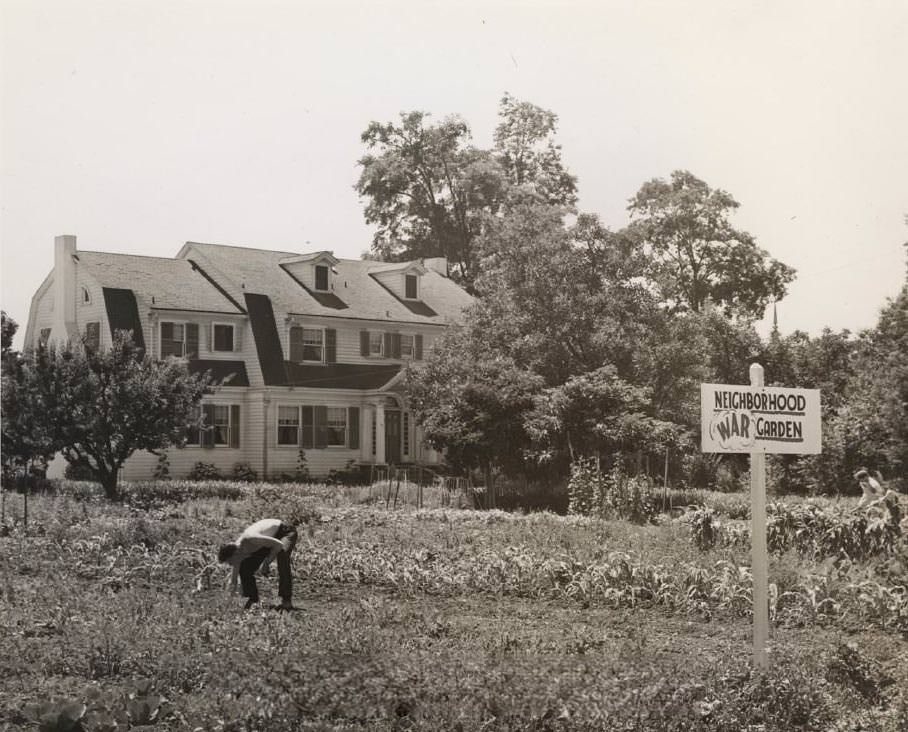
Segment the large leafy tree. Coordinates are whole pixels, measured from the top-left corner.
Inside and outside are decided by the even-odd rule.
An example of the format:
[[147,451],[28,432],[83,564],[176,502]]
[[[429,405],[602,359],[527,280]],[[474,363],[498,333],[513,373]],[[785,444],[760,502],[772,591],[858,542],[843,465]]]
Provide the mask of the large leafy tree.
[[491,478],[494,468],[510,474],[520,473],[525,467],[530,441],[524,425],[526,415],[533,409],[535,396],[544,385],[539,377],[517,366],[511,359],[498,355],[487,356],[478,353],[462,331],[450,330],[435,345],[423,368],[408,371],[407,396],[428,443],[433,447],[445,451],[447,459],[454,467],[481,470],[488,486],[492,485]]
[[2,334],[2,354],[4,358],[11,351],[13,343],[13,339],[18,329],[18,325],[15,320],[8,316],[5,311],[0,311],[0,334]]
[[366,222],[378,226],[373,241],[373,252],[383,259],[390,260],[440,256],[448,257],[453,276],[469,284],[476,275],[472,241],[480,231],[482,212],[495,209],[502,198],[505,185],[501,169],[489,153],[469,145],[470,133],[467,123],[457,117],[450,117],[435,125],[427,124],[429,115],[422,112],[401,113],[400,124],[372,122],[361,137],[370,151],[358,162],[362,169],[356,189],[367,201],[365,209]]
[[87,468],[96,475],[109,499],[119,499],[118,473],[124,462],[137,450],[157,451],[172,445],[184,444],[188,429],[197,423],[196,408],[211,386],[208,375],[189,374],[186,363],[177,359],[155,360],[133,343],[129,332],[118,332],[110,349],[102,351],[89,348],[80,343],[38,348],[24,357],[17,372],[9,382],[4,380],[4,441],[6,437],[7,397],[15,408],[9,413],[21,453],[61,450],[70,464]]
[[475,242],[489,219],[517,202],[529,199],[568,206],[576,200],[576,181],[562,166],[560,149],[554,142],[556,115],[506,94],[502,101],[493,150],[485,150],[472,145],[469,126],[461,117],[453,116],[431,125],[429,114],[418,111],[402,113],[398,123],[371,122],[361,137],[368,151],[359,161],[361,172],[355,188],[365,200],[365,221],[376,226],[372,247],[372,254],[389,261],[441,256],[448,258],[452,276],[470,289],[480,272]]
[[506,92],[501,100],[499,114],[501,120],[494,133],[494,153],[504,172],[507,182],[513,186],[524,188],[533,194],[541,201],[552,205],[573,206],[576,202],[577,183],[575,177],[567,171],[563,164],[560,145],[556,144],[557,114],[526,101],[521,101]]
[[728,315],[755,318],[761,318],[768,302],[782,298],[795,273],[792,268],[768,256],[748,233],[735,228],[729,218],[739,204],[729,193],[714,189],[687,171],[674,171],[669,180],[653,179],[644,184],[630,202],[628,209],[631,215],[629,231],[645,245],[653,260],[653,275],[665,300],[679,310],[700,311],[708,301],[722,307]]
[[582,215],[573,227],[565,227],[562,208],[525,201],[492,222],[478,244],[484,272],[476,284],[482,298],[470,315],[468,330],[484,352],[503,353],[521,366],[542,376],[549,386],[558,385],[570,377],[611,363],[623,377],[633,371],[633,353],[640,338],[644,337],[652,299],[637,276],[640,271],[633,242],[606,230],[594,216]]
[[609,458],[621,453],[650,451],[655,452],[678,438],[680,431],[674,424],[651,417],[652,403],[648,388],[636,386],[620,378],[612,366],[605,366],[569,379],[561,385],[547,389],[537,397],[535,410],[527,416],[527,429],[546,458],[555,459],[559,453],[569,455],[572,461],[579,456],[605,456]]

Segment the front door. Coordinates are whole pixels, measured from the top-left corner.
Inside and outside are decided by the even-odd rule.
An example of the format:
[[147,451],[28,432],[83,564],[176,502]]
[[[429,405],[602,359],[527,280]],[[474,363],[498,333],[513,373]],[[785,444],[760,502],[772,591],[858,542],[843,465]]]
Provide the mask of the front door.
[[398,465],[401,461],[401,415],[400,411],[394,410],[385,410],[385,462],[390,465]]

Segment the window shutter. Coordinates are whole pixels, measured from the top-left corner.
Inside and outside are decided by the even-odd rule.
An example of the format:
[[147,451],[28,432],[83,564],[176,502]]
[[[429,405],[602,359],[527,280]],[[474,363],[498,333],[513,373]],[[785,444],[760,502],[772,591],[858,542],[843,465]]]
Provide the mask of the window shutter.
[[314,406],[314,422],[315,444],[316,449],[327,447],[327,406]]
[[315,446],[314,433],[314,410],[312,406],[301,406],[301,447],[305,449],[311,449]]
[[414,350],[414,356],[416,360],[423,360],[423,334],[416,334],[414,339],[415,343]]
[[234,351],[238,352],[242,350],[242,339],[244,327],[244,323],[235,323],[234,326]]
[[230,436],[229,443],[231,448],[240,448],[240,405],[231,405],[230,410]]
[[347,430],[348,438],[348,445],[349,449],[358,449],[360,445],[360,433],[359,416],[360,412],[359,407],[348,407],[348,414]]
[[401,333],[392,333],[392,357],[396,359],[401,358]]
[[361,356],[366,357],[370,356],[370,336],[368,330],[360,330],[360,342]]
[[186,323],[186,352],[187,358],[194,359],[199,359],[199,327],[197,323]]
[[325,363],[335,363],[337,360],[337,331],[334,329],[325,329]]
[[290,360],[296,363],[302,362],[303,358],[303,329],[297,325],[290,328]]
[[203,426],[201,436],[201,441],[202,447],[210,448],[214,448],[214,405],[210,404],[202,404]]
[[392,357],[393,352],[392,341],[392,334],[388,332],[383,333],[384,342],[383,355],[388,358]]

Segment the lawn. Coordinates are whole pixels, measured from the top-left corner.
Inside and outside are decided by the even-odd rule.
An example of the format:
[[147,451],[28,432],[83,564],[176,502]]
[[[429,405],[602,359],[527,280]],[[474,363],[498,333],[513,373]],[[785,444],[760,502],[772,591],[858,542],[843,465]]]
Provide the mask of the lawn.
[[[735,542],[699,549],[685,521],[664,517],[654,526],[541,513],[525,515],[442,507],[442,496],[429,491],[422,511],[405,492],[389,504],[378,490],[181,482],[154,487],[132,486],[125,505],[106,505],[84,484],[62,484],[57,494],[31,497],[26,531],[19,494],[6,496],[6,525],[13,527],[0,536],[0,729],[37,728],[42,714],[46,729],[284,730],[289,729],[635,730],[908,729],[908,553],[904,539],[879,556],[855,563],[786,551],[772,557],[772,670],[766,675],[751,672],[749,549]],[[243,612],[241,599],[224,591],[227,570],[212,563],[217,546],[263,515],[296,521],[302,531],[293,562],[295,611],[284,615],[267,607],[276,600],[276,578],[259,580],[265,607]]]

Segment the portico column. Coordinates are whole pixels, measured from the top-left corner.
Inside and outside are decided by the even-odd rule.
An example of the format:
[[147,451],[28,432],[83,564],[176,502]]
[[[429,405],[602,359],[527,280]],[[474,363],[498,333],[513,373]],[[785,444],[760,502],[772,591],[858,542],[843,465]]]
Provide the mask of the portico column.
[[375,422],[376,430],[376,449],[375,462],[378,464],[383,464],[386,462],[385,457],[385,412],[383,403],[379,402],[376,406],[376,418]]
[[374,406],[366,404],[363,409],[363,417],[361,421],[361,462],[366,463],[373,463],[372,448],[373,429],[372,425],[375,412]]

